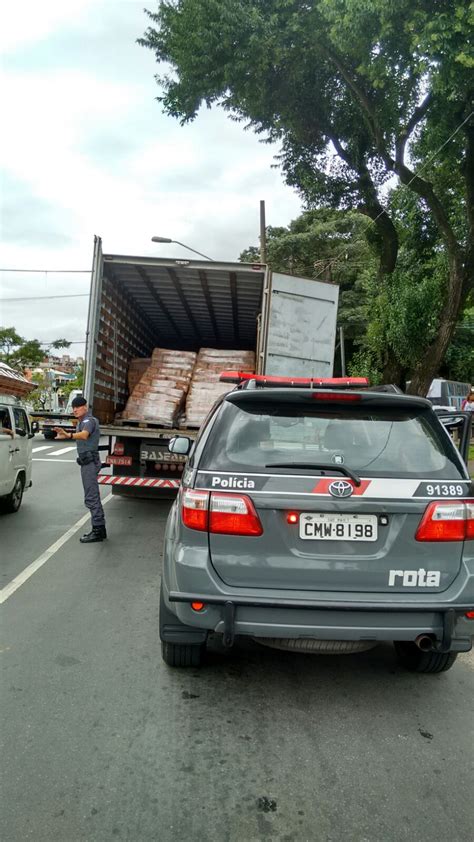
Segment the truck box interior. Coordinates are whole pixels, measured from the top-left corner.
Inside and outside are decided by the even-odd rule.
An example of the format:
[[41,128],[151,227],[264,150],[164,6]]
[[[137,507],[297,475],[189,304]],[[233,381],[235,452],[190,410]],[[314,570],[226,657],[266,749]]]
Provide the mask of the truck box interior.
[[265,267],[258,265],[130,257],[115,255],[102,255],[100,241],[98,237],[96,243],[89,310],[86,394],[93,404],[94,412],[102,423],[111,423],[116,413],[122,410],[128,397],[127,374],[130,359],[138,357],[150,357],[155,346],[176,350],[198,350],[202,347],[221,349],[255,350],[257,343],[257,319],[261,309]]

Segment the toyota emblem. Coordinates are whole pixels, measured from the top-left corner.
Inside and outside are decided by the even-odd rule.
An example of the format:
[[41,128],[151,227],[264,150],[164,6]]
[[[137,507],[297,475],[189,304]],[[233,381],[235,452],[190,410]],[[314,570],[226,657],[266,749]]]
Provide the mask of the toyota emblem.
[[351,496],[353,492],[353,488],[352,484],[344,480],[338,480],[333,482],[329,486],[329,491],[332,496],[336,497],[343,498]]

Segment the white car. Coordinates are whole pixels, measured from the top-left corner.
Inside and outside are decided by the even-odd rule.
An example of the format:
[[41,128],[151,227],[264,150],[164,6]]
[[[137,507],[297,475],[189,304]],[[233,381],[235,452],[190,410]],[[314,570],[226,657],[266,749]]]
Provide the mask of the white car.
[[31,486],[32,456],[32,440],[38,428],[37,421],[30,425],[26,410],[16,398],[8,396],[0,395],[0,509],[4,512],[16,512],[20,507],[24,491]]

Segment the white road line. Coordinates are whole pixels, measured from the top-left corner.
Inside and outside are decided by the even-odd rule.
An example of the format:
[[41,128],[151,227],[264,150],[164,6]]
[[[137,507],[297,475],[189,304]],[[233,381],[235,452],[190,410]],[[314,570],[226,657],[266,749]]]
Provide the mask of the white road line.
[[[74,459],[56,459],[55,462],[61,463],[68,463],[75,464],[76,460]],[[42,458],[38,457],[38,458],[33,457],[32,461],[35,462],[39,462],[37,461],[52,463],[52,460],[49,458]]]
[[[90,518],[89,512],[79,520],[41,555],[0,591],[0,604],[2,604],[57,552]],[[112,493],[102,499],[102,505],[104,505],[112,499]]]
[[55,457],[62,454],[69,452],[73,450],[76,450],[76,448],[73,444],[72,446],[68,446],[54,451],[47,455]]
[[33,453],[44,450],[49,449],[50,449],[54,446],[52,445],[45,445],[37,447],[36,447],[32,449],[32,451]]

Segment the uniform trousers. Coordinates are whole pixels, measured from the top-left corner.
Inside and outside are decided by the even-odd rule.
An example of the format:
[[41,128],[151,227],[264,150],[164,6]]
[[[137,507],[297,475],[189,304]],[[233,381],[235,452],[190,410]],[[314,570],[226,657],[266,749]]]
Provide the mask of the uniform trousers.
[[97,477],[101,467],[101,460],[99,454],[95,452],[94,457],[94,462],[81,466],[81,476],[84,492],[84,504],[89,509],[93,528],[105,526],[105,517],[101,501],[99,487]]

